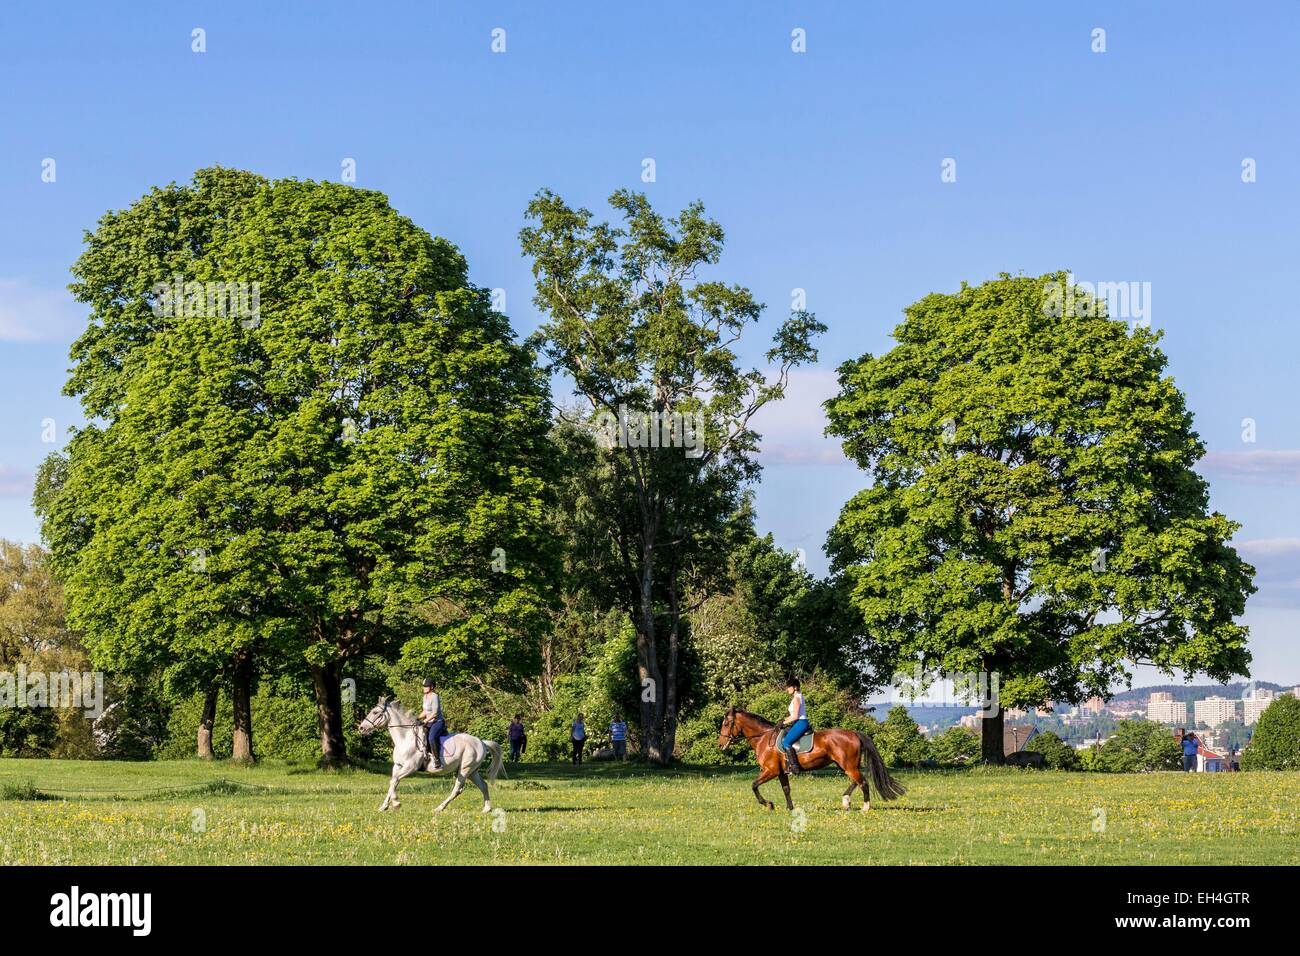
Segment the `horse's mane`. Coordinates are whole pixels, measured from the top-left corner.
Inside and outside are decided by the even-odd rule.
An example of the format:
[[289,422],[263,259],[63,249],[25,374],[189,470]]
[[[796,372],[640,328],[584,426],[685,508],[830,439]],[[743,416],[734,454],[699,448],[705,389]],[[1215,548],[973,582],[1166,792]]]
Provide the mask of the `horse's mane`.
[[402,723],[409,723],[413,722],[413,716],[402,704],[402,703],[395,697],[388,702],[388,708],[396,713],[400,719]]
[[738,715],[743,715],[752,719],[769,728],[774,727],[774,723],[759,715],[742,709],[736,708],[734,712]]

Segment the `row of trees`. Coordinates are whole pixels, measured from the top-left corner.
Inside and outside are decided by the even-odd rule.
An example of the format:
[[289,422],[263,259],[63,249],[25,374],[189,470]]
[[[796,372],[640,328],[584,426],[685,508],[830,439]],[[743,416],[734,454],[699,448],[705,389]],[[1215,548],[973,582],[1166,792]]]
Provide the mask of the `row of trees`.
[[[720,261],[725,235],[698,203],[667,219],[637,193],[614,193],[615,226],[543,190],[528,207],[520,245],[532,262],[542,327],[520,343],[454,247],[394,212],[380,193],[215,168],[104,216],[75,267],[74,292],[92,311],[65,391],[81,400],[88,423],[40,469],[35,501],[73,625],[99,666],[132,678],[157,680],[171,696],[202,695],[200,747],[223,686],[233,700],[233,754],[252,758],[251,702],[256,681],[309,674],[324,762],[344,761],[343,678],[372,660],[391,664],[390,680],[428,673],[497,703],[593,694],[590,672],[605,674],[606,697],[638,716],[640,752],[658,764],[673,758],[681,717],[788,669],[818,674],[855,699],[915,662],[930,671],[999,673],[1003,706],[1037,706],[1107,691],[1133,659],[1225,679],[1248,665],[1241,614],[1252,574],[1227,543],[1235,525],[1208,510],[1206,485],[1191,468],[1203,450],[1152,333],[1108,320],[1103,303],[1053,315],[1050,290],[1068,276],[1008,277],[909,307],[892,351],[841,365],[840,394],[827,405],[831,431],[872,480],[845,508],[828,542],[835,573],[818,581],[754,530],[748,494],[759,473],[754,415],[784,395],[792,367],[816,361],[821,322],[801,311],[779,323],[760,369],[743,367],[738,342],[763,311],[746,288],[705,275]],[[256,314],[230,314],[222,289],[252,286]],[[602,441],[602,422],[654,422],[631,440]],[[1001,724],[986,720],[984,759],[1000,762]],[[577,403],[552,403],[550,381],[563,381]]]

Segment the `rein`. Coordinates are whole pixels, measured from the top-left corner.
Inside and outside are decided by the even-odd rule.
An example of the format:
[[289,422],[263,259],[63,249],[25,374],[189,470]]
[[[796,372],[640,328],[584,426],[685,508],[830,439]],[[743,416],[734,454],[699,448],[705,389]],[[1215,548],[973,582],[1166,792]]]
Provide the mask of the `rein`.
[[[730,746],[738,740],[745,740],[746,742],[764,737],[781,728],[779,724],[754,734],[736,733],[734,731],[728,735],[728,746]],[[737,725],[734,713],[731,720],[733,728]]]
[[[422,722],[418,722],[408,724],[402,723],[394,724],[387,720],[382,724],[373,721],[372,723],[368,714],[363,720],[361,726],[370,723],[373,729],[386,728],[411,728],[423,726]],[[392,701],[385,701],[382,714],[386,717]]]

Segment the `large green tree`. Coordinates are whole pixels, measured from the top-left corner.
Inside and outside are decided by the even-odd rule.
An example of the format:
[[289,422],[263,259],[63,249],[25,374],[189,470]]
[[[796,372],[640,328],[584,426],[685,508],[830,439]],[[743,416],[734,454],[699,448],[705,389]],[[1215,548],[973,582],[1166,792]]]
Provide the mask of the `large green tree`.
[[[780,325],[766,359],[777,371],[770,381],[760,369],[743,370],[734,347],[746,328],[758,320],[763,308],[744,287],[699,277],[702,270],[719,262],[724,240],[723,229],[695,202],[673,219],[657,214],[643,194],[617,191],[609,201],[623,219],[621,227],[595,222],[588,210],[570,208],[561,198],[543,190],[530,204],[521,240],[524,253],[533,260],[537,304],[547,318],[538,337],[553,370],[568,376],[581,403],[575,422],[617,422],[618,435],[597,450],[598,466],[582,470],[591,487],[583,498],[601,524],[617,576],[612,589],[636,626],[642,754],[655,763],[672,759],[681,700],[684,635],[689,588],[702,597],[727,576],[727,528],[741,506],[744,486],[758,475],[758,436],[749,425],[758,408],[783,396],[790,367],[816,358],[811,341],[823,328],[809,313],[795,312]],[[679,421],[675,440],[655,423]],[[702,435],[687,430],[699,417]]]
[[[1219,680],[1247,671],[1246,628],[1234,620],[1243,612],[1253,573],[1229,544],[1237,525],[1208,507],[1208,485],[1192,468],[1204,452],[1181,394],[1166,371],[1157,333],[1108,318],[1104,304],[1071,287],[1067,273],[1032,278],[1007,276],[951,294],[931,294],[906,309],[892,349],[879,357],[868,354],[839,368],[840,393],[828,402],[829,432],[842,438],[845,453],[871,474],[872,484],[847,502],[828,542],[835,565],[850,581],[851,597],[871,634],[897,648],[901,661],[934,672],[998,675],[1001,707],[1027,707],[1103,694],[1130,676],[1129,662],[1149,662],[1165,672],[1204,672]],[[984,760],[1002,762],[1000,709],[982,724]]]
[[[161,188],[102,220],[76,267],[75,294],[92,308],[91,326],[74,347],[69,393],[80,396],[92,423],[72,437],[65,456],[46,463],[38,496],[45,532],[66,579],[70,614],[99,660],[125,668],[161,663],[176,682],[229,674],[236,711],[236,756],[252,757],[248,702],[254,661],[307,668],[315,688],[323,760],[344,760],[342,681],[346,664],[365,654],[403,655],[408,668],[434,670],[448,680],[494,665],[533,669],[547,602],[549,547],[543,530],[548,392],[529,350],[515,342],[508,322],[468,280],[465,259],[452,247],[396,213],[382,194],[326,183],[263,180],[246,172],[201,170],[190,185]],[[244,283],[255,291],[256,315],[215,310],[209,283]],[[186,283],[182,297],[161,288],[175,276]]]

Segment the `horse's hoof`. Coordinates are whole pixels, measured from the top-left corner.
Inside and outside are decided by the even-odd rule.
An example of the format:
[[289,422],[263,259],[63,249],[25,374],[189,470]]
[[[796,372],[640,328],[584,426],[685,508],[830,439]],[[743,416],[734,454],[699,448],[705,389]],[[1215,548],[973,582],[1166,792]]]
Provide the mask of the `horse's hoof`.
[[490,813],[492,809],[490,803],[485,803],[483,807],[481,812],[486,813]]
[[768,802],[765,804],[765,808],[769,811],[773,811],[775,807],[774,803]]
[[849,796],[843,796],[842,799],[842,810],[849,810],[851,805]]
[[870,811],[870,806],[869,801],[863,804],[861,812],[866,813]]

